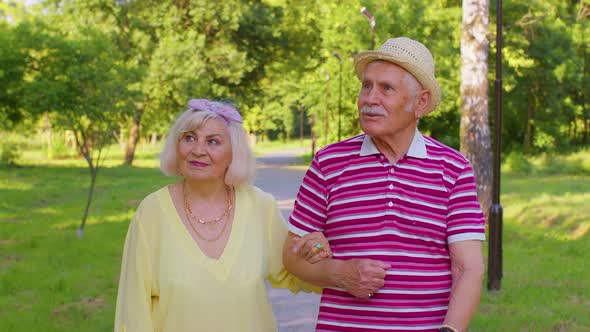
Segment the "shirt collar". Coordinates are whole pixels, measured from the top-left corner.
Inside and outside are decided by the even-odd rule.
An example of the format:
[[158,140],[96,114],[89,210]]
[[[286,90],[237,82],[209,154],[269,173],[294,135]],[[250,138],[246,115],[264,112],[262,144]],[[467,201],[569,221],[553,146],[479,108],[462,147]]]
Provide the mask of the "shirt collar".
[[[415,133],[408,151],[406,155],[409,157],[420,158],[426,158],[427,156],[425,141],[423,135],[416,129]],[[372,140],[369,135],[364,135],[363,142],[360,151],[360,156],[366,156],[381,153],[374,144]]]

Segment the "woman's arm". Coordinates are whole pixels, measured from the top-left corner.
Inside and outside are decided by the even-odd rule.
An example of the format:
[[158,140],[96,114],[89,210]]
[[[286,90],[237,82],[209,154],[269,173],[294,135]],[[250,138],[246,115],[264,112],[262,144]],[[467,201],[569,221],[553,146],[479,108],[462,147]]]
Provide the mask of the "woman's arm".
[[128,332],[153,331],[151,312],[151,268],[148,256],[148,250],[146,238],[139,220],[140,213],[139,209],[130,224],[125,243],[120,276],[116,308],[115,321],[115,332]]
[[380,261],[365,259],[338,260],[331,258],[325,258],[318,262],[312,263],[298,253],[303,248],[305,248],[305,244],[302,245],[299,238],[296,234],[289,232],[283,248],[283,263],[289,272],[303,280],[322,287],[332,287],[343,288],[352,295],[360,298],[367,299],[372,294],[378,291],[384,285],[385,271],[391,267]]

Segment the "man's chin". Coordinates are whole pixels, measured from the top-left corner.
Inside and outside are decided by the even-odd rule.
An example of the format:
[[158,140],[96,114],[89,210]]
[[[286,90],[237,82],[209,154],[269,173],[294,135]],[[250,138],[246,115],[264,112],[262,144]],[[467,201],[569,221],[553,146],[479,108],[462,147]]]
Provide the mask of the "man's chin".
[[383,133],[383,130],[379,129],[381,128],[376,128],[373,126],[361,126],[361,130],[366,134],[370,136],[378,136]]
[[360,121],[360,128],[365,132],[381,131],[385,128],[385,124],[383,120],[383,118],[380,119],[382,120],[372,119],[364,119]]

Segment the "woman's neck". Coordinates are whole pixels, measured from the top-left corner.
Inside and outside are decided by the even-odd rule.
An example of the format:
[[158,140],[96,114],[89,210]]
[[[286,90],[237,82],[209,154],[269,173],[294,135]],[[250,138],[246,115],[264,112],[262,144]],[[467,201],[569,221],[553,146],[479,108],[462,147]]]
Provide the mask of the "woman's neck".
[[196,181],[184,178],[184,190],[188,191],[188,192],[192,198],[205,201],[214,201],[222,197],[227,197],[228,186],[222,181]]

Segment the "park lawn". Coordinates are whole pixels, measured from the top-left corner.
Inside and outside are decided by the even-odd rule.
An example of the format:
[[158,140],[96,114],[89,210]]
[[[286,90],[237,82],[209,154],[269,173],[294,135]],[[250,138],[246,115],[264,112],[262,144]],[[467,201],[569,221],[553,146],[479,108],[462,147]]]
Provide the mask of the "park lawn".
[[[38,153],[24,153],[22,167],[0,167],[0,331],[108,331],[112,329],[121,253],[128,223],[139,202],[147,194],[175,180],[161,175],[157,168],[157,148],[148,148],[138,153],[136,167],[120,166],[121,153],[115,149],[109,150],[105,168],[100,171],[94,201],[84,237],[80,240],[76,235],[86,198],[89,178],[85,163],[81,160],[47,161]],[[484,292],[481,305],[469,331],[590,331],[590,215],[590,175],[537,174],[532,175],[504,174],[502,178],[502,204],[504,208],[504,275],[501,292],[493,293]]]

